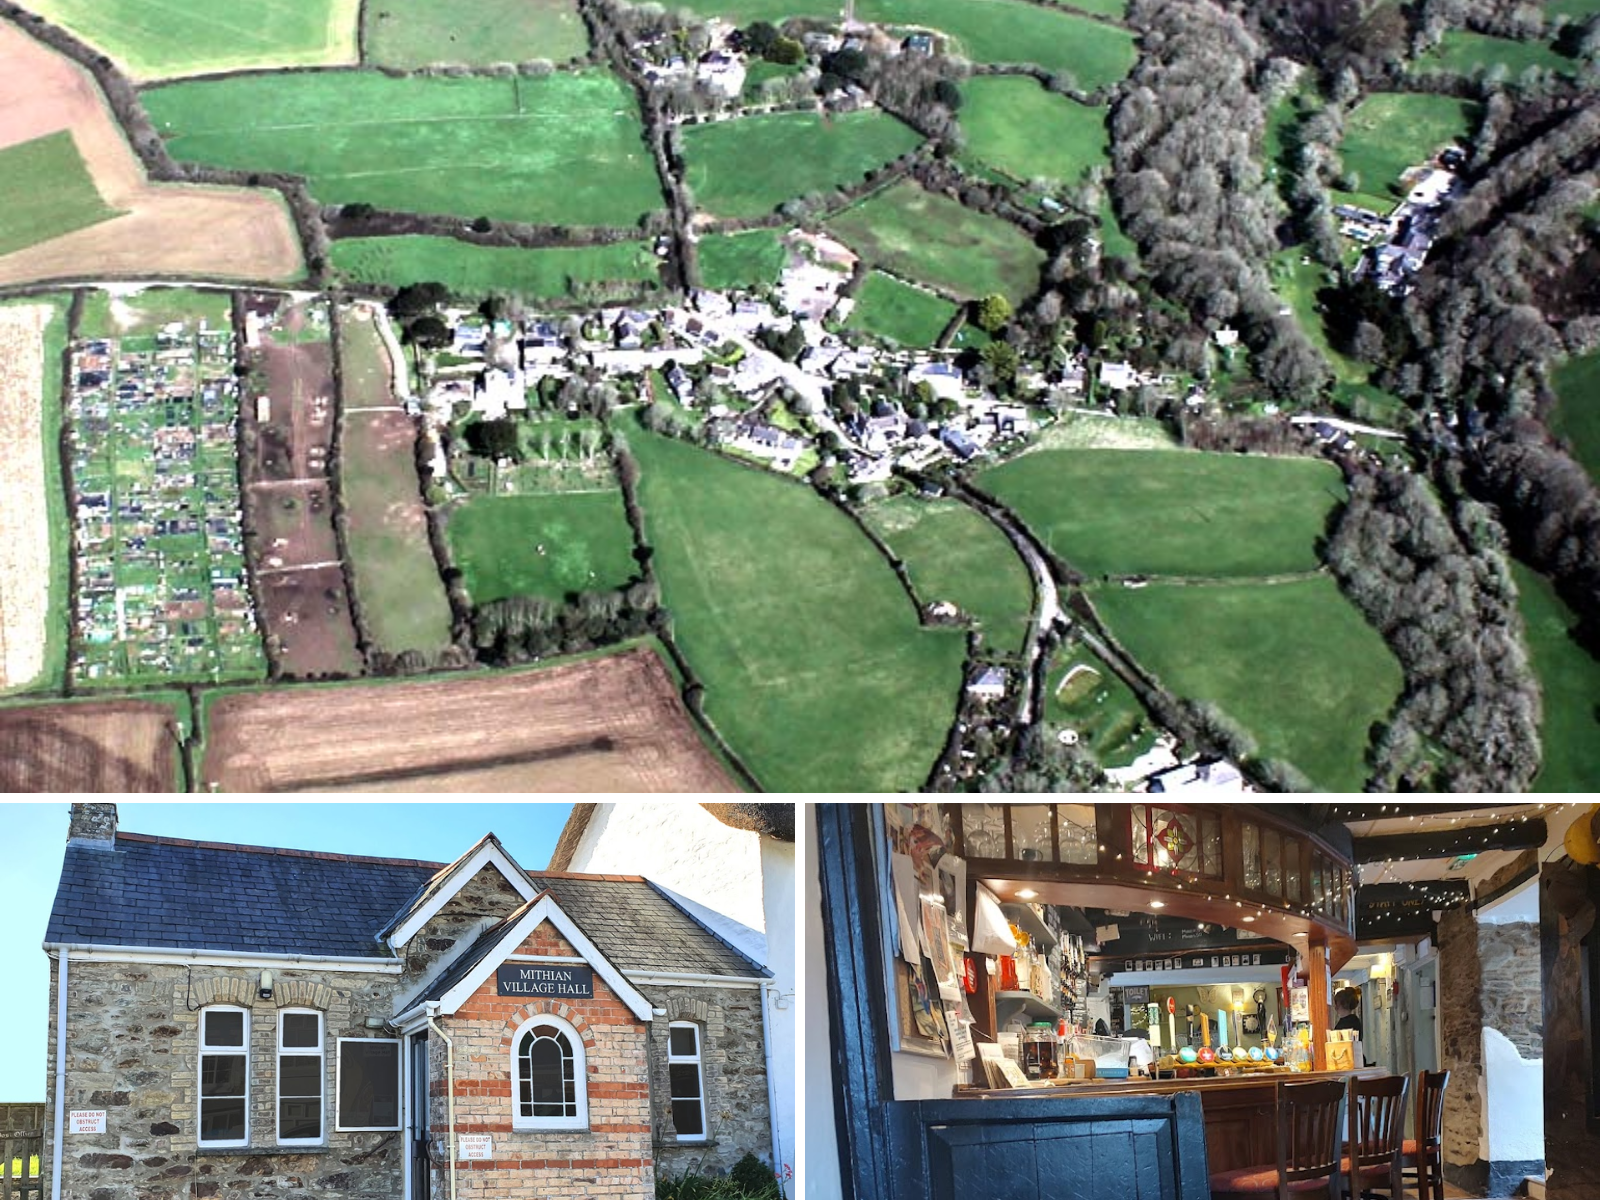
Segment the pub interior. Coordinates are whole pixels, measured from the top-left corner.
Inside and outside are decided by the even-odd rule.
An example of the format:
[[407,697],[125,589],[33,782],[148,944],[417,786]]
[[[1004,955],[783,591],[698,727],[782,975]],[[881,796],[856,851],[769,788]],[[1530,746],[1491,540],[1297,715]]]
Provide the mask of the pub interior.
[[825,1040],[829,1056],[808,1055],[806,1196],[1026,1199],[1056,1195],[1219,1200],[1296,1195],[1600,1200],[1600,1108],[1596,1102],[1599,959],[1589,944],[1600,882],[1600,806],[1484,799],[1454,803],[1190,804],[1130,802],[814,805],[806,823],[817,870],[806,886],[818,937],[808,936],[808,1047]]

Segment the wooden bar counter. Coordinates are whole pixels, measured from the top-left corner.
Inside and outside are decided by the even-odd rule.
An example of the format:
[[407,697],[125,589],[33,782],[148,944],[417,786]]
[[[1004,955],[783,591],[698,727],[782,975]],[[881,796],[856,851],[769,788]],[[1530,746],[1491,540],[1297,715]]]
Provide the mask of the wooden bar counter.
[[997,1089],[960,1088],[955,1094],[958,1099],[1016,1099],[1036,1096],[1053,1098],[1095,1097],[1166,1094],[1193,1090],[1201,1095],[1209,1171],[1216,1172],[1275,1162],[1276,1112],[1279,1086],[1285,1083],[1379,1077],[1386,1073],[1379,1069],[1371,1068],[1355,1071],[1333,1071],[1253,1073],[1209,1078],[1168,1079],[1082,1080],[1029,1089]]

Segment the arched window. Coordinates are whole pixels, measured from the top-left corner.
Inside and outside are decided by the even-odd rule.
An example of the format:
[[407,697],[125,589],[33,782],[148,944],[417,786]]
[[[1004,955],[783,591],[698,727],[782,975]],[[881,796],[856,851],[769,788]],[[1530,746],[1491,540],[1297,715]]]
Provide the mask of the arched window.
[[521,1025],[512,1039],[513,1130],[588,1128],[585,1055],[582,1038],[570,1023],[552,1015],[539,1015]]

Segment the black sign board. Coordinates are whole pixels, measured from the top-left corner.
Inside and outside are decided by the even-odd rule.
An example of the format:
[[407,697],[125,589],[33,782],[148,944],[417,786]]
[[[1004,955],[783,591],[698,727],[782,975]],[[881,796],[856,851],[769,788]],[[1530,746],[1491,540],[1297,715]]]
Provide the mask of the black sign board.
[[1126,920],[1107,918],[1104,923],[1118,925],[1119,937],[1101,944],[1100,955],[1111,958],[1151,954],[1230,950],[1270,941],[1242,930],[1233,930],[1223,926],[1208,925],[1203,930],[1195,922],[1161,921],[1151,924],[1133,924]]
[[593,999],[593,971],[591,967],[542,963],[509,962],[497,967],[497,992],[498,996],[537,997],[565,999]]
[[[1269,967],[1275,969],[1290,962],[1293,954],[1283,947],[1273,944],[1261,949],[1195,952],[1176,955],[1150,955],[1133,958],[1099,956],[1097,960],[1103,972],[1164,971],[1250,967]],[[1124,992],[1133,992],[1133,987],[1127,987]]]

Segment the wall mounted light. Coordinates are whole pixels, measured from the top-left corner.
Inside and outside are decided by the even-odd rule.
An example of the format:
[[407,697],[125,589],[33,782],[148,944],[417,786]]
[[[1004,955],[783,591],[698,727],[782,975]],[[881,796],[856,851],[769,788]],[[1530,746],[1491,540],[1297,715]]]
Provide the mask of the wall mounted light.
[[258,994],[261,999],[271,999],[273,995],[273,973],[269,970],[263,970],[260,977]]

